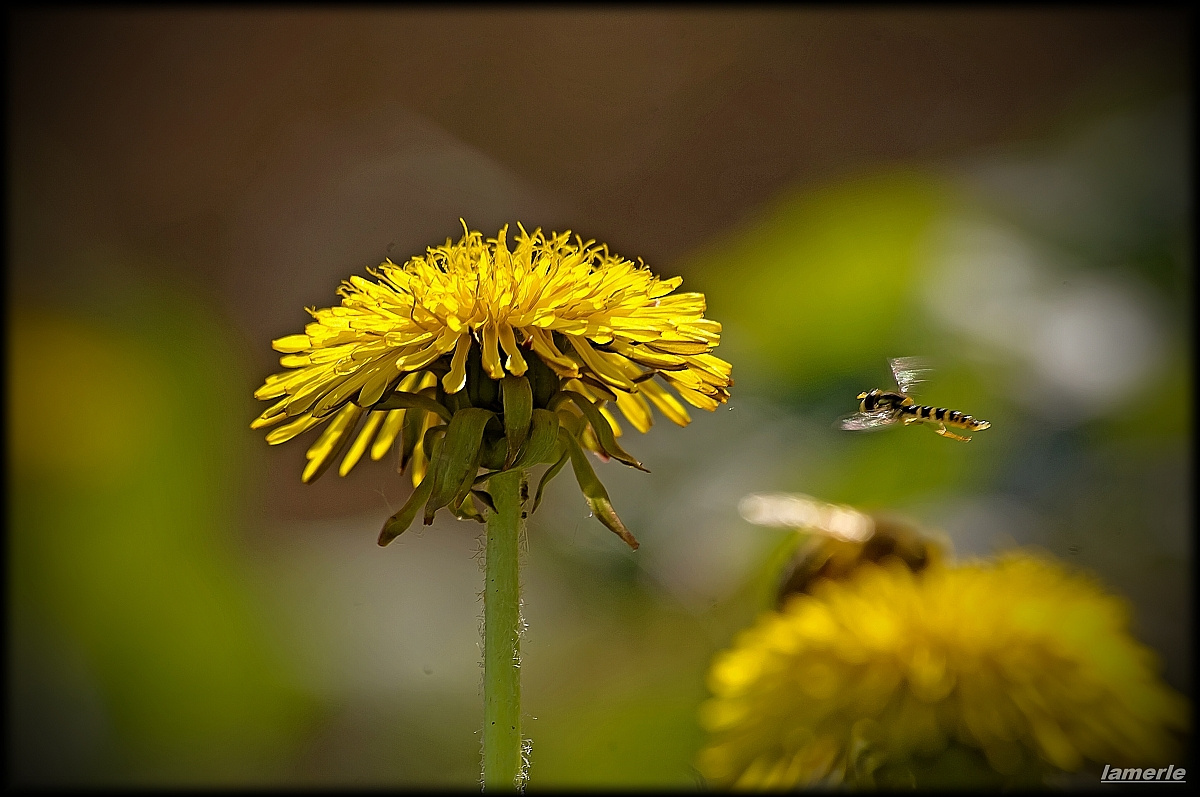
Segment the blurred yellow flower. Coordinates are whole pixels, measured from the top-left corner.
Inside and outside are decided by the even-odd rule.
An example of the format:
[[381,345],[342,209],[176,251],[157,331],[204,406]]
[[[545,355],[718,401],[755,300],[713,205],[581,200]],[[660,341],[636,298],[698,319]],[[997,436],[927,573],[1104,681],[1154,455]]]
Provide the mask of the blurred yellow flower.
[[1047,774],[1077,771],[1087,762],[1134,766],[1180,763],[1180,741],[1175,734],[1187,730],[1187,701],[1158,679],[1154,655],[1128,633],[1129,609],[1121,599],[1105,594],[1091,579],[1034,556],[1013,553],[994,562],[928,567],[917,574],[895,557],[862,564],[842,580],[816,581],[809,594],[793,594],[779,612],[767,613],[714,661],[708,681],[714,696],[703,707],[700,719],[713,738],[698,760],[701,771],[714,783],[742,788],[781,788],[811,785],[896,786],[901,785],[1036,784]]
[[[254,396],[276,402],[251,424],[254,429],[275,426],[267,435],[268,444],[279,444],[321,424],[329,424],[308,451],[302,481],[312,482],[344,450],[339,474],[346,475],[367,451],[377,460],[402,436],[401,467],[410,466],[414,487],[422,484],[443,431],[447,453],[463,461],[460,469],[447,465],[456,479],[475,479],[477,468],[512,468],[517,451],[535,437],[529,410],[548,410],[558,419],[543,437],[554,443],[560,423],[572,442],[640,468],[612,439],[622,432],[607,404],[612,403],[639,432],[651,427],[651,404],[679,426],[691,421],[686,409],[655,377],[695,407],[711,410],[728,400],[731,366],[710,353],[719,343],[721,324],[703,317],[706,301],[701,293],[673,293],[682,279],[659,279],[645,266],[610,254],[606,246],[560,234],[527,233],[521,225],[510,250],[506,227],[490,240],[464,225],[464,236],[399,265],[386,261],[370,273],[374,281],[354,276],[340,286],[341,306],[308,310],[315,320],[303,332],[273,341],[286,371],[269,376]],[[570,459],[581,482],[591,482],[590,467],[570,454],[571,442],[565,440],[544,458],[529,455],[520,464]],[[483,410],[460,422],[474,443],[452,446],[453,420],[468,408]],[[505,415],[506,378],[532,397]],[[468,492],[454,483],[451,509],[472,516]],[[499,430],[504,431],[508,455],[498,462]],[[590,501],[603,490],[584,486]]]

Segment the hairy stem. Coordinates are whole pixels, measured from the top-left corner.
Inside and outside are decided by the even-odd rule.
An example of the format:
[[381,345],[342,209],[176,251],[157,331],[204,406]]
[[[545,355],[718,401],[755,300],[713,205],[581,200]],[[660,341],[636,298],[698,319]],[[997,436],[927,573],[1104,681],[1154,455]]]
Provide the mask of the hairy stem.
[[485,558],[484,629],[484,690],[485,716],[483,746],[483,788],[508,790],[522,786],[522,752],[520,720],[519,635],[519,596],[518,538],[521,520],[521,488],[524,477],[523,470],[516,469],[490,477],[489,488],[496,511],[488,514]]

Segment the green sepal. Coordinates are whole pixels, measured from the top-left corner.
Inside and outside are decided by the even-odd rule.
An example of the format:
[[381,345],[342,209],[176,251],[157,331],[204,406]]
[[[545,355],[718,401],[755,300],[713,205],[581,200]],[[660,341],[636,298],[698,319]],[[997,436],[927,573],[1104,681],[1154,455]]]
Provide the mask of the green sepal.
[[396,391],[371,407],[372,410],[413,409],[417,409],[438,414],[446,423],[452,419],[452,413],[447,408],[435,400],[421,393],[412,393]]
[[617,442],[611,426],[600,412],[597,406],[585,397],[573,391],[561,391],[551,401],[551,407],[555,408],[565,401],[570,400],[580,409],[592,428],[595,436],[605,454],[644,472],[649,472],[641,463],[621,448]]
[[406,411],[402,423],[400,440],[399,465],[399,471],[403,472],[407,469],[419,440],[418,436],[426,414],[423,410],[412,409]]
[[558,458],[543,474],[538,485],[530,512],[531,514],[536,511],[541,502],[545,486],[562,470],[570,456],[566,450],[562,450],[561,454]]
[[481,523],[485,523],[486,519],[478,510],[475,506],[471,496],[474,491],[469,491],[467,495],[459,502],[451,505],[453,514],[461,520],[474,520]]
[[507,452],[507,443],[506,438],[498,433],[487,433],[481,446],[482,456],[480,464],[484,468],[497,471],[504,469],[504,464]]
[[[378,539],[378,545],[382,547],[387,545],[409,527],[415,518],[422,504],[426,502],[432,490],[432,483],[427,474],[425,479],[416,487],[402,508],[385,523]],[[441,439],[434,441],[435,455],[440,447]]]
[[474,485],[474,477],[480,468],[480,463],[483,453],[484,446],[482,444],[476,448],[476,452],[471,464],[453,496],[449,505],[456,515],[460,514],[457,509],[465,502],[470,503],[470,492]]
[[532,388],[534,407],[547,407],[550,398],[559,390],[561,379],[539,356],[527,358],[528,368],[526,375]]
[[473,340],[467,359],[467,388],[472,405],[478,407],[498,409],[495,405],[498,395],[498,382],[487,375],[482,366],[481,350],[477,341]]
[[473,480],[472,464],[478,467],[479,452],[485,427],[496,417],[494,412],[480,408],[466,408],[455,414],[450,422],[437,460],[431,459],[430,471],[426,475],[426,479],[433,479],[433,489],[425,508],[424,524],[431,525],[435,511],[451,503],[463,482]]
[[472,489],[471,494],[480,500],[491,512],[495,513],[496,509],[491,495],[486,491],[476,489]]
[[533,409],[533,397],[532,388],[527,378],[523,376],[506,375],[501,382],[505,435],[507,442],[507,453],[504,463],[504,469],[511,468],[530,431],[531,414]]
[[556,412],[561,428],[578,437],[587,427],[586,420],[578,414],[567,412]]
[[[415,407],[406,411],[402,424],[399,465],[399,471],[402,472],[408,468],[417,444],[422,442],[420,430],[426,418],[427,410]],[[439,406],[434,398],[437,394],[437,388],[431,386],[421,389],[416,395],[430,400]],[[428,458],[431,447],[425,445],[424,450]],[[438,413],[439,417],[448,421],[445,417]],[[443,423],[440,428],[446,428]]]
[[461,390],[453,394],[447,393],[442,389],[441,394],[444,399],[446,407],[453,415],[463,409],[469,408],[473,406],[469,393],[466,389]]
[[569,454],[577,481],[593,514],[608,528],[615,533],[635,551],[640,545],[616,514],[606,490],[597,477],[578,441],[569,433],[564,430],[559,437]]
[[433,439],[435,435],[444,436],[448,428],[447,424],[440,424],[427,428],[422,439],[422,448],[426,453],[428,462],[432,463],[434,447],[437,441]]
[[541,409],[533,409],[529,434],[516,460],[504,469],[519,468],[527,468],[539,463],[553,461],[551,458],[556,452],[560,424],[558,415],[552,411]]
[[498,469],[492,469],[478,475],[474,478],[472,485],[473,487],[484,483],[492,476],[504,471]]

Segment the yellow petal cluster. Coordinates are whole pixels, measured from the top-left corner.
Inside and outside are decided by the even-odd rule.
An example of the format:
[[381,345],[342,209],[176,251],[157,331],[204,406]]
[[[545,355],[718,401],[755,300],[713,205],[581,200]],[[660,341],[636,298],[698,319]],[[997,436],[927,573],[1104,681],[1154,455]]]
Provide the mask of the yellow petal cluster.
[[[563,382],[563,387],[593,400],[619,436],[621,431],[605,402],[614,404],[634,427],[644,432],[651,426],[651,404],[679,426],[690,422],[688,412],[667,386],[690,405],[709,410],[728,400],[731,366],[710,353],[719,343],[721,324],[704,318],[705,300],[701,293],[673,293],[682,279],[658,279],[646,266],[610,254],[606,246],[561,233],[527,232],[520,226],[510,249],[506,227],[492,240],[464,226],[464,236],[397,265],[389,260],[369,272],[372,279],[353,276],[340,287],[341,305],[308,311],[314,319],[302,332],[273,341],[286,371],[269,376],[254,396],[275,402],[252,424],[253,428],[273,427],[266,440],[276,445],[319,425],[329,423],[309,452],[303,479],[311,482],[339,452],[347,451],[339,471],[344,476],[368,450],[375,460],[383,456],[401,431],[405,409],[372,410],[393,391],[418,392],[436,387],[439,395],[454,395],[466,387],[469,351],[478,346],[484,375],[493,380],[526,374],[530,357],[540,358]],[[424,452],[419,441],[414,452],[413,483],[420,482]]]
[[794,594],[780,611],[766,614],[713,662],[709,680],[714,697],[703,706],[702,721],[713,737],[698,759],[701,771],[715,784],[752,789],[817,785],[922,785],[922,778],[936,772],[941,785],[969,783],[964,761],[976,760],[1002,784],[1027,783],[1029,776],[1078,771],[1085,763],[1146,767],[1181,763],[1179,734],[1187,729],[1187,701],[1159,680],[1153,654],[1130,635],[1128,605],[1103,591],[1090,579],[1033,556],[1017,552],[994,562],[912,571],[896,559],[864,564],[846,579],[818,581],[811,594]]

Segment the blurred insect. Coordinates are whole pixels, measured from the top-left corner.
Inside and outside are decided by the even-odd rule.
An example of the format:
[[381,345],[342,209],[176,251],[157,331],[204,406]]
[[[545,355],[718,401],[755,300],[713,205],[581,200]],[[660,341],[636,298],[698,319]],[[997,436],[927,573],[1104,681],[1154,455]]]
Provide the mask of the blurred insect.
[[972,438],[949,431],[948,427],[975,432],[989,428],[990,422],[976,419],[957,410],[916,404],[909,394],[914,386],[923,380],[923,375],[930,370],[920,357],[892,358],[889,363],[897,385],[898,391],[885,391],[878,389],[860,393],[857,397],[861,402],[859,411],[842,419],[840,425],[841,429],[860,431],[877,429],[894,424],[926,423],[935,426],[936,433],[942,436],[965,442]]
[[760,526],[794,528],[801,534],[794,546],[789,545],[780,553],[785,555],[775,593],[776,608],[780,608],[794,594],[811,594],[815,585],[822,580],[846,580],[865,563],[882,564],[893,559],[914,573],[945,563],[950,548],[949,541],[938,535],[925,532],[904,519],[865,513],[845,505],[831,504],[803,494],[754,494],[745,496],[739,504],[740,515],[749,522]]

